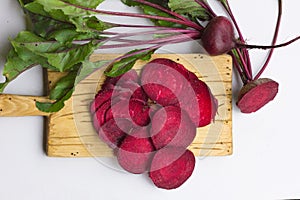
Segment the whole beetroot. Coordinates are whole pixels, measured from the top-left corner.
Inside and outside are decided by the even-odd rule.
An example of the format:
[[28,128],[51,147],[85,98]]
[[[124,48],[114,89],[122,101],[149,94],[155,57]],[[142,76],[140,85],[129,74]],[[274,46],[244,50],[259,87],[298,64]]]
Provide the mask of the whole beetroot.
[[123,140],[117,152],[117,158],[118,162],[122,168],[129,172],[136,174],[140,174],[145,172],[149,170],[150,164],[150,162],[152,158],[154,150],[155,150],[150,140],[149,135],[149,134],[146,127],[142,127],[136,129],[129,135]]
[[176,147],[171,147],[167,148],[164,148],[158,151],[154,156],[151,165],[150,169],[149,176],[153,182],[157,187],[170,190],[177,188],[183,184],[191,175],[194,169],[195,163],[195,157],[191,151]]
[[185,148],[189,146],[195,138],[196,134],[196,128],[192,121],[191,121],[189,117],[184,110],[182,110],[178,107],[172,106],[168,106],[160,109],[155,113],[152,119],[151,124],[150,134],[154,145],[157,150],[166,146],[175,146]]

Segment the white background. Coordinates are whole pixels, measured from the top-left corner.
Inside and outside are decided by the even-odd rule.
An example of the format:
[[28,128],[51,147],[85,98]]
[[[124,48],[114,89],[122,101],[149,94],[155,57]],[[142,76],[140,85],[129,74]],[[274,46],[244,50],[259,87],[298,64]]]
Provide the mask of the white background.
[[[241,114],[234,105],[233,116],[233,155],[225,157],[209,157],[202,159],[197,159],[196,167],[192,176],[183,186],[176,190],[168,191],[158,189],[143,175],[124,174],[110,169],[100,164],[93,158],[74,159],[58,158],[50,158],[45,155],[43,148],[43,119],[39,117],[0,118],[0,199],[6,200],[13,199],[55,199],[59,200],[92,199],[170,199],[175,200],[192,198],[207,199],[267,199],[300,198],[300,132],[298,128],[299,122],[299,90],[297,80],[299,80],[299,69],[300,41],[289,46],[275,51],[273,58],[263,77],[268,77],[280,82],[279,92],[276,99],[258,112],[250,115]],[[270,44],[277,16],[277,0],[257,0],[245,1],[231,0],[230,3],[247,41],[251,43]],[[9,46],[8,37],[13,37],[21,30],[25,29],[25,20],[16,0],[1,0],[0,13],[0,65],[2,70]],[[283,1],[283,15],[281,28],[278,41],[286,41],[300,34],[299,13],[300,1]],[[7,87],[6,93],[42,95],[42,77],[40,68],[34,68],[21,76]],[[255,72],[263,62],[266,52],[252,49],[251,53]],[[118,0],[109,0],[101,7],[112,9],[124,9]],[[235,93],[239,85],[239,81],[234,81],[233,85]],[[209,1],[214,4],[216,0]]]

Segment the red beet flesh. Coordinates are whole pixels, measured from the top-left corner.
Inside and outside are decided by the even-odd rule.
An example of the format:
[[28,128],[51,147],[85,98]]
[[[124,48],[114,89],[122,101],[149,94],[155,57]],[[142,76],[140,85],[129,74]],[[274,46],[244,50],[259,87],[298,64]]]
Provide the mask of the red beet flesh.
[[172,106],[168,106],[162,108],[155,113],[152,119],[150,134],[154,145],[157,150],[166,146],[174,146],[186,148],[191,144],[196,135],[196,128],[185,111],[180,109],[179,107]]
[[151,158],[152,159],[154,148],[150,140],[148,130],[144,127],[136,129],[134,131],[123,140],[117,153],[117,158],[120,165],[124,169],[129,172],[136,174],[140,174],[145,172],[149,170]]
[[278,92],[278,88],[279,84],[276,82],[270,79],[265,78],[261,78],[254,81],[252,81],[247,84],[241,89],[238,99],[237,105],[240,109],[242,113],[250,113],[255,112],[274,99]]
[[100,90],[98,94],[96,95],[95,99],[92,103],[90,109],[91,113],[95,113],[96,110],[103,105],[106,101],[110,100],[113,94],[113,90],[111,89],[109,90]]
[[177,188],[183,184],[191,175],[194,169],[195,163],[195,158],[192,152],[188,150],[186,150],[179,148],[165,148],[160,150],[154,155],[150,169],[149,176],[155,185],[160,188],[167,189],[173,189]]
[[221,54],[229,52],[231,49],[235,47],[234,36],[234,30],[233,26],[231,22],[228,18],[221,16],[219,16],[212,19],[205,28],[202,34],[201,38],[202,44],[204,48],[207,52],[208,54],[213,56],[216,55],[221,55]]
[[132,129],[132,125],[131,122],[125,119],[117,118],[119,119],[112,119],[104,123],[99,129],[98,134],[100,139],[109,146],[109,147],[114,148],[118,147],[120,143],[130,131]]
[[172,61],[173,62],[164,62],[153,60],[144,66],[141,77],[141,83],[144,90],[150,99],[163,106],[171,105],[178,103],[178,96],[182,91],[185,87],[185,78],[176,70],[169,66],[172,65],[176,65],[176,63]]

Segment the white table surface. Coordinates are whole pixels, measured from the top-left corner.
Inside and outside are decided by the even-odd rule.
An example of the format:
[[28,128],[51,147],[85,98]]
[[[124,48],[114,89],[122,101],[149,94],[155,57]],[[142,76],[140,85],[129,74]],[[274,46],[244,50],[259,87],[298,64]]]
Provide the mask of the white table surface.
[[[127,199],[192,199],[267,199],[300,198],[300,133],[298,129],[299,121],[299,93],[298,83],[300,71],[298,61],[300,53],[300,41],[285,48],[276,50],[269,67],[262,76],[272,78],[280,83],[279,92],[276,99],[258,112],[250,115],[241,114],[234,104],[233,117],[233,155],[225,157],[209,157],[196,159],[196,165],[193,175],[180,189],[169,191],[158,189],[143,175],[136,175],[120,173],[106,167],[98,162],[93,158],[80,158],[72,159],[47,157],[43,150],[43,121],[41,117],[0,118],[0,199],[6,200],[15,199],[54,199],[58,200],[93,199],[110,199],[114,200]],[[270,44],[277,15],[277,0],[257,0],[247,1],[229,0],[244,34],[249,43]],[[0,68],[2,72],[6,54],[9,48],[8,37],[13,37],[21,30],[25,28],[24,18],[16,0],[1,0],[0,13]],[[300,34],[299,15],[300,1],[283,1],[283,10],[282,25],[279,36],[278,41],[286,41]],[[6,93],[42,95],[42,84],[41,69],[33,68],[21,76],[7,87]],[[255,72],[263,61],[267,52],[259,50],[251,50]],[[119,4],[119,0],[108,0],[102,7],[121,10],[125,8]],[[236,76],[234,76],[234,93],[240,84]],[[210,1],[213,5],[215,0]]]

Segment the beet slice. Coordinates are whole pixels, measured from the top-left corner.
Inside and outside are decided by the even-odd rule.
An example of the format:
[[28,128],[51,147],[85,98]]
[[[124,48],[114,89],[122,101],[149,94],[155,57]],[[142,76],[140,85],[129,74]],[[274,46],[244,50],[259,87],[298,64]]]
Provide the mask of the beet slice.
[[188,150],[172,147],[174,148],[165,148],[158,151],[154,156],[151,165],[150,169],[149,176],[153,182],[157,187],[170,190],[177,188],[183,184],[191,176],[194,169],[195,163],[195,158],[192,152]]
[[124,74],[116,77],[107,77],[104,82],[102,86],[102,89],[113,89],[113,85],[114,87],[118,82],[122,82],[129,81],[129,80],[134,82],[138,82],[139,78],[137,73],[136,71],[132,69]]
[[110,100],[107,101],[100,106],[94,114],[93,117],[93,122],[94,128],[98,131],[101,126],[106,122],[105,115],[106,117],[106,112],[108,111],[111,106],[112,101]]
[[155,113],[151,121],[151,125],[150,134],[154,145],[157,150],[166,146],[174,146],[186,148],[191,144],[196,135],[196,127],[190,119],[186,112],[177,107],[173,106],[168,106],[162,108]]
[[266,78],[262,78],[250,82],[245,85],[241,90],[238,98],[237,105],[240,109],[242,113],[250,113],[255,112],[274,99],[278,92],[278,90],[279,84],[271,79]]
[[180,100],[180,107],[184,109],[188,114],[191,119],[197,127],[202,127],[207,125],[211,123],[217,113],[218,103],[217,99],[213,96],[209,88],[206,83],[202,81],[197,78],[190,81],[190,87],[186,88],[185,93],[179,98]]
[[92,114],[107,101],[111,99],[113,94],[113,89],[109,89],[111,90],[100,90],[100,91],[96,96],[90,107],[90,111]]
[[122,100],[118,102],[111,106],[111,107],[107,112],[105,118],[105,120],[109,120],[113,118],[124,118],[129,120],[136,126],[144,126],[148,125],[150,121],[149,112],[150,108],[144,102],[137,99],[133,99],[129,100]]
[[146,127],[143,127],[136,129],[129,135],[123,140],[117,152],[117,159],[121,167],[125,169],[127,171],[136,174],[140,174],[145,172],[149,170],[150,164],[150,162],[152,158],[154,150],[155,150],[150,140],[149,135],[149,134]]
[[104,123],[99,129],[98,134],[100,139],[109,146],[109,147],[114,148],[118,147],[120,143],[130,131],[132,129],[132,125],[130,121],[125,119],[117,118],[119,119],[112,119]]
[[178,71],[169,66],[169,62],[163,63],[158,63],[154,60],[144,66],[141,77],[141,83],[144,90],[150,99],[163,106],[175,104],[178,102],[177,97],[182,91],[185,87],[185,77],[181,75]]
[[121,82],[116,85],[116,89],[119,91],[119,95],[124,99],[130,99],[128,98],[135,99],[139,99],[145,102],[147,102],[148,98],[146,94],[143,90],[141,86],[137,83],[130,80],[128,81]]

